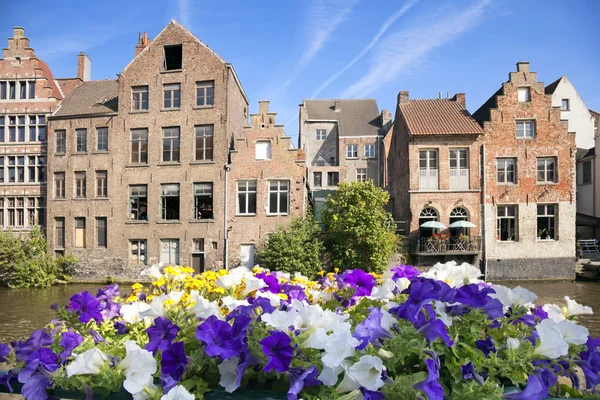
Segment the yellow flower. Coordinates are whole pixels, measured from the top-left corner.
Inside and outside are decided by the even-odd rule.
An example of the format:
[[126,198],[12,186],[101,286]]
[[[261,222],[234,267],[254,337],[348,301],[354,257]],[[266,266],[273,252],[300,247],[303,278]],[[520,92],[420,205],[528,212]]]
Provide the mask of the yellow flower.
[[134,302],[138,300],[138,297],[133,294],[131,294],[126,300],[126,302]]
[[165,301],[164,301],[163,305],[166,307],[170,307],[174,305],[175,304],[174,300],[170,299],[169,299]]
[[317,274],[322,277],[324,276],[325,272],[326,271],[322,270],[317,273]]
[[278,296],[284,300],[288,300],[288,296],[284,293],[279,293]]
[[223,288],[219,287],[214,287],[216,288],[212,288],[208,291],[211,293],[225,294],[225,290]]
[[143,285],[139,283],[134,283],[131,287],[132,290],[134,291],[138,291],[142,289],[143,287]]
[[334,271],[336,274],[339,273],[339,268],[336,267],[335,269],[334,267]]

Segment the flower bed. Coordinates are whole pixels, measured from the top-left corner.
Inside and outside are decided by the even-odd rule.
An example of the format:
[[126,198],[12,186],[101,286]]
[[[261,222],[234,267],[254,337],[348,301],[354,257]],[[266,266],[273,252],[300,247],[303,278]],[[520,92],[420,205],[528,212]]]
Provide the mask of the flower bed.
[[[576,315],[593,312],[566,297],[564,309],[555,305],[533,306],[536,295],[521,287],[513,289],[480,281],[479,270],[467,264],[446,263],[421,274],[410,266],[397,266],[381,277],[358,270],[324,274],[316,281],[257,268],[203,273],[193,277],[191,268],[154,266],[142,272],[151,278],[151,287],[133,284],[131,294],[121,293],[117,285],[110,285],[94,294],[84,292],[74,295],[66,308],[55,307],[58,317],[46,329],[33,332],[27,340],[0,346],[0,360],[12,363],[16,367],[0,379],[7,389],[21,382],[21,392],[27,399],[46,399],[48,389],[84,393],[88,398],[127,392],[136,399],[194,399],[216,390],[237,393],[253,390],[268,392],[272,398],[305,399],[441,399],[532,399],[597,396],[595,388],[600,382],[600,339],[589,338],[587,329],[573,322]],[[505,386],[519,386],[524,390],[504,395]],[[580,383],[578,371],[586,378]]]

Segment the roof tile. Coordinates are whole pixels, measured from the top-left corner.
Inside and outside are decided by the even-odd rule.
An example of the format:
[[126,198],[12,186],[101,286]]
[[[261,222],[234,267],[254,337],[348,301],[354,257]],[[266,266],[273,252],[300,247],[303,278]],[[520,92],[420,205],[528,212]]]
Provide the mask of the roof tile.
[[[340,136],[377,136],[381,127],[381,121],[376,101],[375,99],[349,99],[345,100],[305,100],[308,119],[315,121],[338,121],[338,131]],[[339,101],[339,111],[335,111],[335,103]]]
[[117,80],[102,80],[98,81],[89,81],[83,82],[69,93],[62,102],[60,108],[52,115],[56,117],[90,115],[99,114],[99,115],[116,113],[118,110],[118,97],[119,85]]
[[483,129],[460,102],[448,99],[434,99],[432,100],[410,100],[408,103],[400,104],[400,109],[405,120],[411,135],[437,135],[460,134],[484,134]]

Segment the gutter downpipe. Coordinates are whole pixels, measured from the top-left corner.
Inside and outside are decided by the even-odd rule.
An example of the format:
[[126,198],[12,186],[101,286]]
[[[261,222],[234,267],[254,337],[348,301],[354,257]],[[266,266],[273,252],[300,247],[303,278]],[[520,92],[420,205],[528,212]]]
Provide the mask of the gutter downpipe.
[[486,229],[486,169],[486,162],[485,164],[486,157],[486,153],[485,144],[482,144],[482,160],[481,164],[482,182],[482,193],[481,197],[482,209],[482,220],[481,224],[482,232],[482,248],[483,268],[484,280],[487,280],[487,262]]
[[224,268],[228,271],[228,226],[227,222],[228,214],[227,210],[228,202],[228,176],[230,169],[231,164],[227,163],[224,165],[225,175],[225,179],[224,202]]

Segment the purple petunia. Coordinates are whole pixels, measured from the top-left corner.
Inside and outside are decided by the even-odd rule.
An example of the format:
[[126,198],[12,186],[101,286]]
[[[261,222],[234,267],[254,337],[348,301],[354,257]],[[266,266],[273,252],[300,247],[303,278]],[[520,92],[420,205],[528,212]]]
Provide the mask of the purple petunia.
[[290,387],[287,393],[287,400],[297,400],[299,392],[305,387],[320,385],[320,381],[316,378],[319,373],[314,365],[309,368],[304,370],[300,367],[294,368],[290,368],[288,372],[288,376],[290,383]]
[[73,350],[83,343],[84,339],[80,334],[73,332],[63,332],[62,337],[59,344],[63,349],[59,355],[63,362],[71,355]]
[[32,352],[28,357],[24,368],[19,371],[18,379],[20,383],[24,384],[21,392],[24,397],[30,399],[47,399],[46,389],[52,385],[48,375],[53,373],[59,368],[57,355],[53,353],[51,349],[45,348],[41,348]]
[[17,342],[12,346],[15,350],[16,358],[21,361],[26,361],[32,352],[41,348],[41,347],[49,345],[53,343],[53,339],[50,334],[42,330],[36,330],[31,334],[30,338],[23,342]]
[[101,304],[104,308],[102,309],[101,314],[103,318],[103,320],[108,321],[109,321],[121,315],[120,314],[121,304],[119,303],[114,302],[110,301],[102,301]]
[[543,311],[543,306],[539,305],[532,310],[534,313],[535,317],[539,319],[540,320],[548,319],[548,314],[544,309]]
[[437,319],[433,319],[418,328],[417,332],[423,335],[427,339],[428,343],[430,343],[439,337],[444,343],[448,347],[452,347],[453,343],[448,334],[445,324],[441,320]]
[[175,342],[167,349],[162,352],[161,369],[162,373],[170,376],[174,381],[180,381],[188,361],[185,351],[183,342]]
[[11,385],[11,380],[16,380],[18,375],[16,371],[18,371],[16,369],[12,369],[5,374],[0,376],[0,385],[4,385],[8,393],[13,393],[14,390]]
[[586,388],[591,389],[595,388],[600,382],[600,353],[595,347],[593,351],[586,351],[581,353],[581,360],[575,361],[576,364],[580,367],[584,374],[586,383]]
[[263,352],[267,357],[267,363],[264,368],[265,373],[274,370],[279,373],[282,373],[288,370],[293,357],[293,349],[291,346],[291,339],[286,333],[278,331],[269,331],[270,335],[265,338],[260,342]]
[[236,369],[236,387],[240,387],[243,376],[247,368],[260,364],[260,360],[256,357],[251,355],[250,350],[246,349],[245,351],[240,354],[240,360]]
[[479,385],[483,385],[484,384],[484,380],[482,376],[477,373],[474,366],[472,362],[470,362],[466,364],[461,366],[461,370],[462,374],[464,380],[468,380],[472,379],[476,381]]
[[502,396],[503,399],[514,400],[539,400],[546,399],[549,394],[549,389],[556,383],[557,377],[553,375],[547,368],[543,370],[537,368],[533,374],[529,375],[526,388],[521,392],[509,393]]
[[262,279],[267,285],[267,289],[271,292],[277,294],[281,292],[279,282],[276,276],[272,274],[266,272],[262,273],[256,274],[256,278]]
[[488,288],[481,288],[475,284],[471,284],[460,287],[457,291],[455,297],[455,301],[460,303],[466,305],[476,308],[480,308],[486,305],[488,296],[491,293],[495,293],[494,289]]
[[390,270],[393,274],[391,279],[395,281],[401,278],[406,278],[410,280],[411,279],[419,275],[421,273],[417,269],[412,266],[403,264],[392,268]]
[[92,329],[91,328],[88,332],[93,339],[95,344],[102,343],[106,342],[105,341],[105,339],[96,331]]
[[346,271],[341,275],[341,279],[344,284],[353,288],[356,290],[355,296],[366,296],[370,295],[373,288],[376,284],[375,278],[370,274],[362,270],[357,269],[355,270],[350,270]]
[[[246,323],[247,319],[252,319],[244,315],[238,316],[234,322],[235,330],[228,322],[219,320],[216,316],[212,315],[196,328],[196,338],[204,343],[205,347],[205,353],[211,357],[218,356],[225,360],[239,355],[245,349],[246,345],[244,342],[245,335],[245,331],[241,332],[240,328],[247,328],[249,321]],[[244,323],[238,322],[238,319]]]
[[145,331],[148,335],[149,339],[149,343],[145,347],[145,349],[151,352],[155,355],[158,350],[164,351],[168,349],[174,339],[179,331],[179,327],[171,322],[167,317],[157,317],[154,321],[154,325],[146,329]]
[[363,396],[363,400],[384,400],[383,393],[382,393],[378,391],[370,391],[365,388],[361,386],[359,389]]
[[86,323],[93,319],[98,323],[102,322],[102,315],[101,313],[102,309],[99,301],[87,291],[84,292],[75,294],[70,298],[70,302],[68,306],[69,310],[79,314],[79,321],[85,323]]
[[5,362],[8,355],[10,354],[11,350],[10,346],[7,345],[3,343],[0,343],[0,363]]
[[483,340],[479,340],[475,341],[476,348],[483,352],[486,357],[489,357],[490,353],[494,353],[497,351],[492,338],[490,335],[487,339]]
[[[362,342],[355,349],[362,350],[370,343],[378,346],[381,339],[393,337],[389,330],[382,326],[382,320],[385,315],[389,318],[389,314],[383,312],[381,308],[373,308],[366,319],[359,324],[357,326],[353,335],[357,339]],[[389,321],[387,323],[389,326]]]
[[429,400],[444,400],[444,392],[442,387],[438,380],[440,376],[439,372],[440,368],[440,362],[437,354],[432,351],[426,350],[425,353],[431,357],[425,360],[428,370],[428,376],[426,380],[415,384],[413,388],[424,392]]
[[99,289],[97,293],[96,300],[100,301],[104,300],[105,301],[111,301],[116,297],[120,295],[119,288],[118,284],[111,284],[113,285],[108,285],[103,289]]
[[408,320],[414,324],[418,321],[419,314],[423,305],[427,304],[434,300],[450,303],[455,303],[454,299],[456,291],[447,284],[443,282],[421,277],[412,279],[410,287],[402,293],[408,293],[409,295],[407,300],[398,306],[391,308],[390,312],[395,314],[400,318]]
[[113,325],[115,330],[117,334],[122,334],[120,335],[126,334],[129,332],[129,328],[127,327],[123,321],[115,321]]

